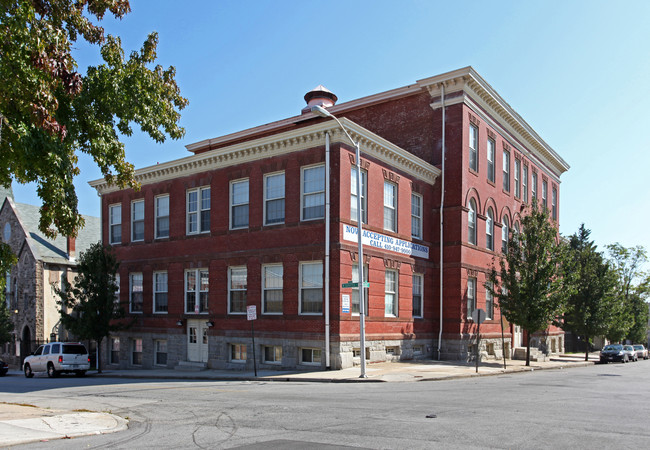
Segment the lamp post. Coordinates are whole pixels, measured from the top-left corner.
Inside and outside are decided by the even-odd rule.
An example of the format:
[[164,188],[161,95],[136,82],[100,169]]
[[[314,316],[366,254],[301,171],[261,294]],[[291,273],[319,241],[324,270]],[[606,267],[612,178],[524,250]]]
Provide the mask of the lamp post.
[[319,105],[315,105],[311,109],[312,112],[322,117],[334,119],[355,148],[356,155],[357,177],[357,214],[358,236],[358,278],[359,300],[360,343],[360,367],[361,369],[360,378],[367,378],[366,371],[365,342],[365,314],[364,283],[363,256],[362,233],[362,206],[361,197],[362,193],[360,149],[359,143],[353,139],[338,118]]

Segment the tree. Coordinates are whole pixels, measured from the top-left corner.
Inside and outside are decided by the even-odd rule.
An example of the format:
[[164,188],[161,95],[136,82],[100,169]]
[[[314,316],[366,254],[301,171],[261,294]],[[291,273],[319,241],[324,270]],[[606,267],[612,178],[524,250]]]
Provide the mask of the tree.
[[[138,187],[132,165],[125,161],[124,146],[119,135],[131,136],[134,123],[157,142],[164,142],[167,135],[174,139],[182,138],[185,131],[179,126],[180,112],[187,104],[176,83],[174,66],[164,69],[159,65],[151,68],[156,59],[157,33],[150,33],[139,52],[133,52],[126,59],[119,37],[108,35],[93,20],[101,21],[107,12],[120,19],[130,11],[129,0],[2,0],[0,6],[0,185],[9,186],[13,179],[20,183],[36,182],[38,194],[42,201],[39,229],[50,238],[59,233],[74,237],[84,223],[77,209],[77,198],[72,180],[79,174],[77,159],[80,152],[90,154],[107,181],[121,187]],[[73,44],[82,39],[92,46],[99,47],[104,64],[88,67],[85,74],[77,72],[77,62],[72,54]]]
[[619,243],[615,243],[607,246],[610,256],[610,260],[615,268],[618,278],[617,289],[619,316],[617,321],[607,334],[608,339],[615,341],[620,341],[624,339],[628,339],[633,342],[641,342],[647,340],[648,307],[645,301],[650,293],[650,275],[642,270],[647,260],[647,253],[642,246],[626,248]]
[[[78,266],[78,274],[75,278],[73,286],[64,279],[62,288],[56,290],[59,297],[60,312],[62,325],[79,338],[95,340],[99,349],[104,338],[109,336],[111,332],[126,328],[130,324],[120,320],[126,316],[125,310],[114,300],[118,289],[115,275],[118,267],[118,263],[110,247],[105,247],[100,243],[96,243],[80,255]],[[98,367],[101,374],[101,359],[98,354]]]
[[563,329],[570,331],[579,336],[583,337],[586,347],[584,360],[588,362],[589,346],[594,337],[606,335],[618,313],[616,292],[617,280],[616,274],[601,253],[597,251],[594,242],[589,240],[590,232],[582,223],[577,233],[570,237],[568,247],[567,261],[564,266],[565,276],[575,275],[574,280],[574,291],[568,298],[562,324]]
[[571,281],[565,277],[561,267],[565,257],[564,244],[559,240],[556,227],[550,222],[546,208],[539,208],[534,198],[533,203],[528,209],[528,214],[522,217],[522,229],[519,235],[513,233],[509,240],[507,252],[499,262],[500,270],[492,269],[485,286],[498,301],[503,316],[510,322],[520,326],[526,331],[527,341],[526,365],[530,366],[530,341],[533,333],[544,330],[561,315],[567,297],[570,292]]

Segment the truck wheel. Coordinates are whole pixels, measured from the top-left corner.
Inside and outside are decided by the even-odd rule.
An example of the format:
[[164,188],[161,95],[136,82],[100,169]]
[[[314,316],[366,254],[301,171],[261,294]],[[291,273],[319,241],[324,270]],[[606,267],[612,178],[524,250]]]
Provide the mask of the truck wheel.
[[80,371],[75,371],[75,376],[80,377],[84,377],[86,373],[86,371],[82,370],[78,370]]
[[32,378],[34,375],[29,364],[25,364],[24,367],[24,373],[26,378]]
[[59,373],[60,372],[56,371],[52,363],[48,363],[47,369],[47,373],[48,377],[53,378],[58,377]]

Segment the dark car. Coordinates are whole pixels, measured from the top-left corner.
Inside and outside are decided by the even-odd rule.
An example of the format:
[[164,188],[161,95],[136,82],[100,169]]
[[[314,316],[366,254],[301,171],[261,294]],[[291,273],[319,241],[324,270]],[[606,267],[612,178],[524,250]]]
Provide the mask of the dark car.
[[621,362],[625,363],[630,361],[630,357],[629,353],[624,350],[624,346],[620,344],[610,344],[603,348],[600,353],[600,363],[617,362]]
[[4,361],[0,360],[0,376],[3,376],[7,374],[8,370],[8,364]]
[[633,345],[633,347],[636,352],[638,358],[641,359],[647,360],[649,356],[648,353],[648,349],[646,349],[644,345]]

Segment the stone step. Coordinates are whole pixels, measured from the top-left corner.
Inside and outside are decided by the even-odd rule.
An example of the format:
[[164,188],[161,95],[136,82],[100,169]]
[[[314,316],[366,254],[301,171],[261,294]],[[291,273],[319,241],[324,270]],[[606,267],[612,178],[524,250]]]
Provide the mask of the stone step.
[[[538,362],[546,361],[547,359],[546,355],[543,354],[539,349],[531,347],[530,352],[530,360]],[[514,347],[514,353],[513,360],[526,360],[526,354],[527,350],[526,347]]]
[[204,370],[207,370],[207,363],[203,362],[181,361],[180,360],[176,367],[175,365],[175,370],[182,371],[187,371],[196,372]]

